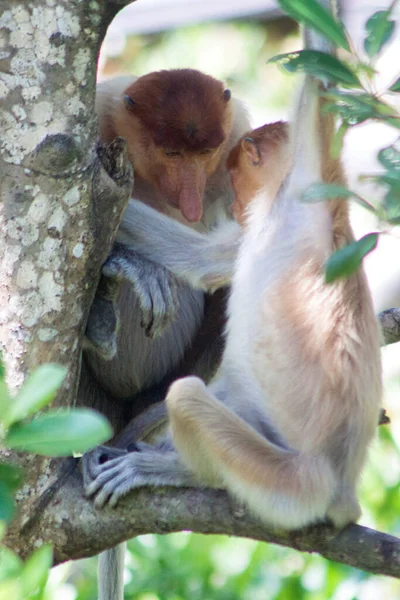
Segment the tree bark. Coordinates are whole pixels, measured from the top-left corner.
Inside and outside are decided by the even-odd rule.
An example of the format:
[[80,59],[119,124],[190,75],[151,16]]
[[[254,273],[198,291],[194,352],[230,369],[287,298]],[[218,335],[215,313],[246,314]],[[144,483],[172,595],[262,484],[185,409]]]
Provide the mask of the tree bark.
[[[57,404],[71,405],[75,399],[80,367],[81,344],[88,313],[99,279],[100,267],[108,254],[132,187],[132,170],[127,158],[124,141],[120,140],[99,152],[94,102],[97,56],[103,36],[118,7],[110,2],[83,2],[76,0],[38,0],[34,3],[24,0],[2,3],[0,14],[2,37],[0,68],[0,253],[0,343],[10,388],[15,391],[22,383],[27,372],[42,363],[53,362],[68,366],[68,375],[57,397]],[[20,514],[29,515],[33,505],[57,472],[59,462],[39,457],[20,455],[14,459],[25,468],[26,484],[19,493]],[[23,546],[25,539],[17,540],[11,529],[9,540],[18,552]]]
[[[125,1],[35,0],[14,0],[1,10],[2,44],[0,67],[0,227],[0,338],[9,384],[14,391],[21,385],[27,372],[43,362],[54,362],[68,365],[69,374],[57,398],[57,404],[70,405],[74,402],[80,367],[81,343],[88,313],[99,279],[100,266],[107,256],[132,186],[132,175],[122,139],[107,148],[98,147],[94,100],[97,54],[108,24]],[[400,541],[393,537],[354,525],[339,533],[323,524],[300,532],[272,533],[220,491],[199,489],[141,489],[124,500],[116,510],[96,511],[91,502],[83,497],[81,477],[74,460],[58,460],[20,454],[5,453],[5,458],[17,462],[25,469],[26,482],[18,493],[19,513],[9,529],[5,543],[23,557],[46,541],[54,545],[56,562],[93,555],[126,539],[145,533],[166,533],[187,529],[198,532],[244,536],[321,554],[331,559],[373,572],[399,577]],[[386,344],[400,339],[397,317],[385,319]]]

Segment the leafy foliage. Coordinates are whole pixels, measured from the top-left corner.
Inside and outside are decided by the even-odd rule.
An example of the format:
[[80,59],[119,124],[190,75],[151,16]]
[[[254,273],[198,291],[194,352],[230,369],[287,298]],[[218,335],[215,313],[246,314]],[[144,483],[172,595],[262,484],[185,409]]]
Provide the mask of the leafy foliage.
[[9,448],[20,451],[25,451],[48,456],[66,456],[76,453],[83,453],[110,438],[113,433],[106,419],[95,411],[87,409],[74,409],[73,411],[67,410],[60,410],[45,414],[27,423],[15,423],[9,431],[5,441]]
[[303,72],[314,76],[318,78],[325,78],[336,83],[344,85],[359,86],[359,81],[355,73],[346,65],[338,59],[328,54],[321,52],[310,50],[301,50],[300,52],[277,55],[268,62],[274,63],[278,63],[282,68],[290,73]]
[[[6,384],[4,367],[0,359],[0,449],[8,448],[52,456],[66,456],[76,452],[83,452],[110,438],[112,431],[106,419],[100,414],[88,409],[60,410],[54,409],[35,417],[35,413],[49,404],[54,398],[66,375],[66,369],[58,365],[45,364],[39,367],[29,376],[17,394],[12,397]],[[0,600],[42,600],[52,561],[52,549],[48,546],[44,546],[35,551],[24,563],[11,551],[0,545]],[[4,462],[0,464],[0,531],[4,534],[6,525],[12,518],[15,512],[14,495],[23,482],[23,471],[15,465]]]
[[0,600],[39,600],[43,600],[44,596],[44,590],[52,563],[52,551],[50,546],[43,546],[31,554],[29,558],[24,563],[12,552],[4,547],[0,547]]
[[8,409],[3,416],[2,420],[5,427],[8,427],[14,423],[23,419],[39,410],[50,403],[54,398],[65,377],[67,372],[65,368],[58,365],[46,364],[37,368],[26,380],[16,396],[12,400],[8,402]]
[[280,7],[292,18],[315,30],[337,46],[350,51],[350,47],[348,42],[343,24],[335,20],[331,13],[326,9],[316,0],[307,0],[307,3],[302,0],[279,0]]
[[[362,61],[351,50],[351,46],[342,44],[342,40],[333,34],[335,22],[332,15],[324,14],[311,3],[303,3],[298,0],[278,0],[281,7],[290,15],[295,17],[299,22],[321,34],[336,46],[348,50],[348,61],[343,61],[324,53],[306,50],[295,53],[279,55],[273,58],[270,62],[276,62],[289,73],[302,71],[332,83],[322,95],[327,99],[322,109],[337,116],[339,126],[331,150],[333,156],[338,157],[344,136],[348,129],[370,120],[379,121],[400,129],[400,118],[395,109],[373,93],[375,70],[371,64],[392,37],[395,30],[395,21],[390,18],[396,1],[386,10],[377,11],[366,21],[365,30],[364,47],[369,61]],[[385,170],[375,181],[387,188],[382,206],[375,207],[374,203],[344,189],[338,190],[338,197],[351,198],[378,216],[381,222],[386,221],[385,233],[390,233],[391,226],[400,224],[400,153],[397,143],[381,150],[377,158]],[[372,233],[359,240],[335,252],[326,263],[326,281],[331,282],[338,278],[349,276],[357,270],[363,257],[376,247],[378,233]],[[312,202],[335,197],[333,187],[320,183],[319,187],[313,186],[303,194],[303,201]],[[400,79],[397,79],[387,91],[393,92],[400,91]]]
[[364,40],[364,48],[369,57],[373,58],[379,54],[383,47],[391,38],[395,29],[395,22],[390,19],[391,10],[382,10],[384,11],[379,11],[373,14],[368,20],[365,27],[367,35]]

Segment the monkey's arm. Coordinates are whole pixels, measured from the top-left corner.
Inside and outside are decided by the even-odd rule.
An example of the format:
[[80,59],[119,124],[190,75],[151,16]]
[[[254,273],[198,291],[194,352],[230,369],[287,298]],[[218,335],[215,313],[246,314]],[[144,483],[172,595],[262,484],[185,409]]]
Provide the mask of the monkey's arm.
[[[230,283],[241,234],[240,226],[235,221],[228,221],[211,233],[205,234],[200,233],[164,215],[136,200],[131,200],[125,212],[117,236],[117,242],[128,247],[130,251],[134,250],[147,259],[163,266],[176,276],[185,280],[193,287],[208,290],[212,290]],[[118,256],[112,254],[106,263],[103,272],[108,276],[112,275],[113,270],[118,269],[121,262]]]

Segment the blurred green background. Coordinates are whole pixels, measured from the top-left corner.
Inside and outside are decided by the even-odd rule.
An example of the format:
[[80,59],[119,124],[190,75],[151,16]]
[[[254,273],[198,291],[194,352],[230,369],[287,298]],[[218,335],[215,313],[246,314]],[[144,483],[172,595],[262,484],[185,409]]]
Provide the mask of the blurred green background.
[[[400,597],[400,581],[372,575],[330,562],[322,558],[248,540],[183,533],[166,536],[147,535],[130,542],[126,565],[126,600],[394,600]],[[266,61],[275,54],[299,48],[296,26],[286,18],[273,21],[244,20],[195,25],[155,34],[129,35],[117,53],[106,45],[100,61],[100,78],[130,72],[138,75],[163,68],[190,67],[197,68],[226,81],[235,95],[248,105],[254,126],[286,117],[295,79],[284,75],[273,65],[267,65]],[[398,413],[398,381],[399,349],[399,345],[384,350],[386,369],[386,404],[393,422],[391,427],[381,427],[371,452],[369,464],[365,471],[360,494],[363,510],[362,524],[400,536],[399,452],[400,432]],[[60,566],[52,571],[46,590],[46,600],[96,600],[96,558]]]

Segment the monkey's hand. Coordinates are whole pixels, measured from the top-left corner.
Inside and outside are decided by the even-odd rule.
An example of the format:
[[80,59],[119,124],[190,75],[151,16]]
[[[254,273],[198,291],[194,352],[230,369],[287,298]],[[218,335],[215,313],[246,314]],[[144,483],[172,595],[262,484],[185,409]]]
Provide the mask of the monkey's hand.
[[174,276],[162,266],[142,256],[123,244],[116,243],[110,255],[103,266],[102,273],[108,278],[116,280],[130,282],[138,298],[141,314],[141,324],[144,328],[147,336],[151,338],[159,335],[174,318],[178,307],[177,287]]
[[197,485],[193,476],[180,461],[176,452],[171,450],[165,451],[140,442],[135,444],[134,451],[129,452],[108,447],[100,446],[83,457],[83,470],[85,495],[95,497],[94,501],[96,508],[101,508],[108,504],[114,508],[121,497],[136,488],[146,486],[166,486],[189,487]]

